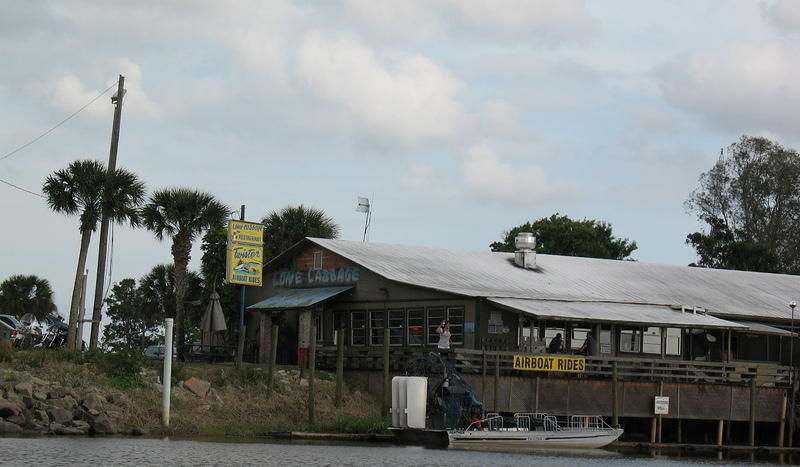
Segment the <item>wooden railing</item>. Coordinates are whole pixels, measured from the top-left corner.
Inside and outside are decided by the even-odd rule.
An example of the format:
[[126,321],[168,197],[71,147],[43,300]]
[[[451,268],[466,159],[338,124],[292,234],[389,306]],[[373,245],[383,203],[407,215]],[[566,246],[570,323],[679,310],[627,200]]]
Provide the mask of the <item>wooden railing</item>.
[[[513,356],[527,354],[523,352],[459,349],[451,349],[446,357],[464,374],[495,374],[498,365],[501,374],[552,376],[571,378],[617,379],[623,381],[654,381],[744,385],[754,382],[759,386],[789,387],[790,367],[775,364],[737,361],[725,362],[687,361],[679,360],[606,357],[586,357],[587,369],[583,373],[538,372],[513,370]],[[345,349],[344,367],[348,369],[383,369],[383,350],[379,348]],[[408,361],[415,357],[428,353],[431,349],[391,348],[389,366],[392,371],[403,371]],[[320,368],[335,368],[336,347],[322,347],[317,349],[317,361]]]

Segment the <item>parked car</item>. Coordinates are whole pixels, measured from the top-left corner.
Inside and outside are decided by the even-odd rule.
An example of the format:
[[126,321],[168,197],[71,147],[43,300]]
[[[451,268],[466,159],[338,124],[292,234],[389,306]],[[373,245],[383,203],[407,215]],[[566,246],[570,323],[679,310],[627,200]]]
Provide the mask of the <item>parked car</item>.
[[0,315],[0,322],[1,322],[11,329],[11,339],[14,345],[17,346],[26,338],[23,332],[24,327],[18,319],[12,315],[2,314],[4,315]]
[[[165,357],[165,345],[152,345],[145,348],[144,353],[144,357],[156,360],[163,360]],[[173,361],[176,357],[176,353],[173,348],[173,353],[172,355]]]

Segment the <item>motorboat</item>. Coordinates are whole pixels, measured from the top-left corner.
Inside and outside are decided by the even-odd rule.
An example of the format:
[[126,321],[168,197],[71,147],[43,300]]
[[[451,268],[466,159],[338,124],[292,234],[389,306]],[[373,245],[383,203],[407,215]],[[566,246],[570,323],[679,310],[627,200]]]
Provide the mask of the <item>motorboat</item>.
[[603,447],[617,440],[624,433],[621,428],[609,426],[600,415],[572,415],[564,417],[558,417],[541,413],[517,413],[510,420],[498,414],[489,414],[483,419],[475,420],[464,430],[448,430],[449,445],[456,447],[474,446],[487,447],[506,447],[560,449],[591,449]]

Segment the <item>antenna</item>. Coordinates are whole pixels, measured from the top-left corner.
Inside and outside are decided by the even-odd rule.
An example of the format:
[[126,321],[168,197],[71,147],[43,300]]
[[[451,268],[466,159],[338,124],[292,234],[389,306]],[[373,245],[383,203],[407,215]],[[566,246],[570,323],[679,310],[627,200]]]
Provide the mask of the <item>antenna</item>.
[[362,242],[366,242],[367,235],[371,220],[371,206],[368,198],[359,196],[357,205],[356,210],[358,212],[366,213],[365,222],[364,232]]

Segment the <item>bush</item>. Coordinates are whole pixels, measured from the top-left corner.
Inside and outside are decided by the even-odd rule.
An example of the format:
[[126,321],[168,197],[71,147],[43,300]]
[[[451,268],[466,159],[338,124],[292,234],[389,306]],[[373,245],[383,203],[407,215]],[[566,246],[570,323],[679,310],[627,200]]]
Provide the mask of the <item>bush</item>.
[[145,357],[139,352],[128,349],[124,349],[117,352],[101,353],[93,354],[92,357],[96,359],[95,362],[99,369],[104,372],[121,386],[126,387],[136,386],[140,384],[140,374],[145,363]]

